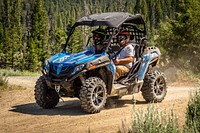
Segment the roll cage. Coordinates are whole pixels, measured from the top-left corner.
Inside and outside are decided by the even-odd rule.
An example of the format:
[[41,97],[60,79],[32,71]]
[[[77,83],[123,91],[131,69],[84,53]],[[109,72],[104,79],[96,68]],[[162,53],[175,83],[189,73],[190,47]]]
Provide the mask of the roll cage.
[[141,15],[138,14],[134,15],[129,13],[121,12],[107,12],[109,13],[94,14],[87,16],[85,16],[77,20],[73,26],[71,28],[68,35],[65,45],[63,47],[64,52],[66,48],[70,38],[74,31],[76,27],[81,26],[87,26],[92,27],[97,26],[101,27],[104,26],[108,27],[106,29],[107,33],[109,36],[108,46],[106,50],[111,46],[112,47],[114,47],[118,45],[117,41],[117,37],[116,37],[121,30],[125,29],[129,31],[131,40],[139,44],[140,40],[144,37],[147,38],[146,31],[146,26],[144,21]]

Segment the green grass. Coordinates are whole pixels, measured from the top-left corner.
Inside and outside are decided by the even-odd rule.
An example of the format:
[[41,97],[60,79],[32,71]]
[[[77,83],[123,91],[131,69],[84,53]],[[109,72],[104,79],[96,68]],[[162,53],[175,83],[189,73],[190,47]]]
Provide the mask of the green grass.
[[42,74],[39,72],[35,73],[37,72],[22,71],[17,70],[15,71],[12,69],[0,69],[0,73],[6,74],[8,76],[39,76]]

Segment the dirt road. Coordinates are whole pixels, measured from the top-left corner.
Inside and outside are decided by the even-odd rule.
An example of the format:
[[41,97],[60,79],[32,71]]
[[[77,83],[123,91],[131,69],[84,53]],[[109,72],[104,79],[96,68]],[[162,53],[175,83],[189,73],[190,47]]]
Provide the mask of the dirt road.
[[[21,133],[25,132],[32,133],[55,133],[59,132],[74,133],[86,133],[89,131],[92,133],[116,133],[119,129],[123,120],[126,120],[127,124],[131,122],[131,116],[133,112],[133,105],[130,100],[131,96],[122,97],[124,99],[120,101],[118,107],[114,108],[106,109],[97,114],[88,114],[82,111],[78,99],[74,98],[64,98],[65,102],[60,102],[55,109],[42,109],[35,103],[34,96],[34,87],[37,77],[9,77],[9,83],[23,86],[28,88],[27,89],[21,90],[8,91],[0,92],[0,133]],[[184,86],[177,86],[175,87],[169,86],[167,95],[162,103],[157,104],[158,108],[164,110],[169,110],[173,108],[178,117],[180,125],[183,125],[185,120],[185,114],[189,96],[189,91],[196,89],[195,87]],[[140,94],[135,94],[136,104],[135,109],[145,109],[149,105],[144,102],[144,100]]]

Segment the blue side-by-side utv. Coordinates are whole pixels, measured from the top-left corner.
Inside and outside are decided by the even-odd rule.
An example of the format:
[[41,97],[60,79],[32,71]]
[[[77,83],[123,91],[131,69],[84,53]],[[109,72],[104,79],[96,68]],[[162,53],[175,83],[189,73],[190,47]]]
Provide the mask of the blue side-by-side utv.
[[[163,73],[155,68],[159,61],[161,55],[159,49],[156,47],[147,47],[147,36],[145,23],[141,15],[134,15],[129,13],[119,12],[109,12],[111,13],[92,14],[94,15],[85,16],[76,21],[69,31],[67,41],[66,39],[66,44],[62,45],[62,51],[55,55],[45,61],[42,72],[43,74],[37,81],[35,87],[35,98],[38,105],[43,108],[54,108],[58,103],[60,98],[65,97],[76,97],[80,99],[80,103],[83,110],[89,113],[97,113],[101,111],[105,105],[108,98],[116,97],[121,98],[122,96],[137,93],[141,91],[144,99],[148,102],[161,102],[165,97],[167,92],[166,79]],[[94,53],[96,52],[89,47],[94,47],[90,37],[85,45],[87,48],[81,52],[77,53],[72,53],[67,50],[71,37],[78,26],[85,26],[89,32],[89,28],[102,28],[107,31],[108,38],[106,47],[103,48],[101,53]],[[135,52],[135,60],[130,71],[116,81],[114,80],[116,68],[113,59],[115,59],[119,53],[123,48],[118,45],[117,36],[122,30],[129,30],[131,41],[135,44],[134,48]],[[73,43],[69,45],[73,47]]]

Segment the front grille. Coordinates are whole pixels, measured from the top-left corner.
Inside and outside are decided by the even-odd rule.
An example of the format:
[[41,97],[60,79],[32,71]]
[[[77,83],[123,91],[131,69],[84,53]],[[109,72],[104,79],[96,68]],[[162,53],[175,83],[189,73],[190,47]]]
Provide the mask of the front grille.
[[50,74],[52,77],[53,78],[60,78],[58,79],[68,78],[70,74],[69,74],[71,70],[73,67],[69,66],[63,66],[59,74],[57,76],[57,72],[58,66],[56,65],[50,65]]
[[[68,71],[66,70],[70,67],[68,66],[64,66],[63,68],[62,66],[61,73],[63,72],[64,73]],[[58,66],[54,66],[52,65],[53,70],[56,74]]]

